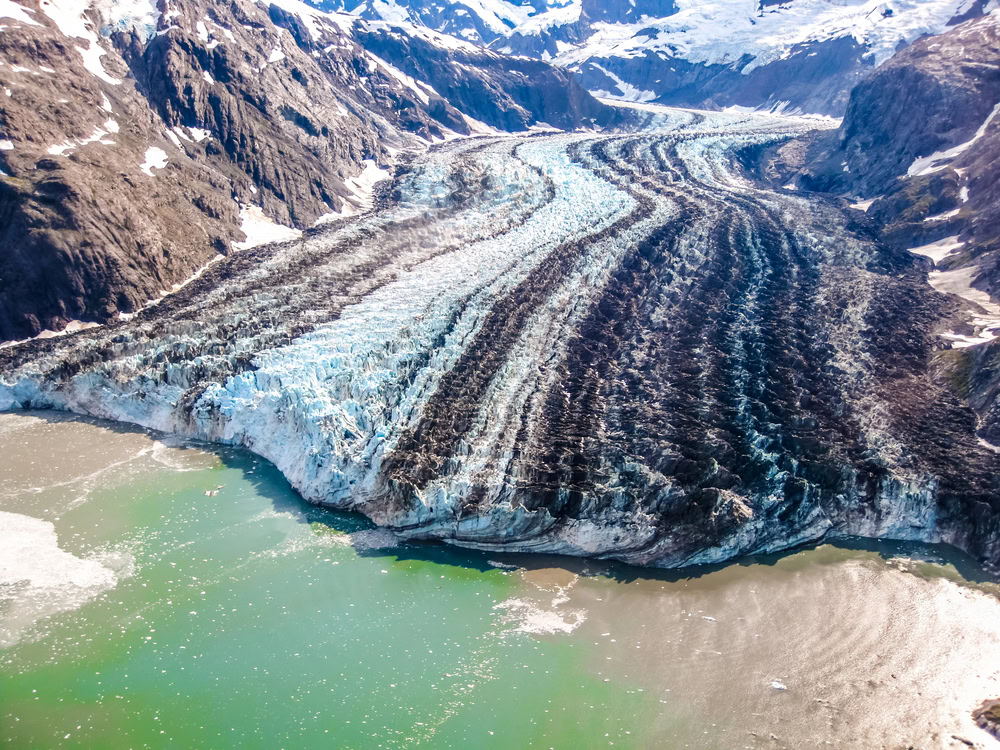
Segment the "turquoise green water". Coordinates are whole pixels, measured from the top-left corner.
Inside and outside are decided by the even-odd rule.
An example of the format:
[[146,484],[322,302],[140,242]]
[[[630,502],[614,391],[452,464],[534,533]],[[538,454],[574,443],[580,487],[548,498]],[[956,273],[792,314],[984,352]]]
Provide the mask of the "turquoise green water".
[[911,549],[905,556],[829,547],[717,570],[665,575],[572,560],[481,555],[439,546],[400,546],[358,517],[322,511],[304,504],[270,464],[243,451],[165,443],[156,436],[76,420],[0,415],[0,680],[0,738],[4,747],[451,747],[460,748],[701,747],[877,747],[910,741],[924,747],[955,747],[952,733],[987,742],[967,717],[976,702],[1000,692],[1000,604],[995,583],[967,581],[936,549]]

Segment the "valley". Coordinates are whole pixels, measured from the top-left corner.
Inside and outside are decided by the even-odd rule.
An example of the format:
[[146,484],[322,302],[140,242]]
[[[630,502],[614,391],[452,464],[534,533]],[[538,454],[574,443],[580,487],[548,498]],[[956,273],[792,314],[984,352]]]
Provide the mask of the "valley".
[[977,437],[975,415],[928,366],[962,301],[933,293],[918,256],[880,244],[842,203],[758,184],[741,168],[741,156],[824,125],[809,119],[646,108],[634,134],[564,134],[473,138],[440,145],[400,170],[376,210],[285,242],[231,255],[176,293],[128,321],[0,351],[0,409],[52,408],[129,422],[187,437],[244,446],[273,462],[307,501],[358,512],[408,538],[440,540],[472,548],[607,557],[635,564],[671,567],[714,562],[843,535],[952,543],[990,567],[998,563],[996,452]]

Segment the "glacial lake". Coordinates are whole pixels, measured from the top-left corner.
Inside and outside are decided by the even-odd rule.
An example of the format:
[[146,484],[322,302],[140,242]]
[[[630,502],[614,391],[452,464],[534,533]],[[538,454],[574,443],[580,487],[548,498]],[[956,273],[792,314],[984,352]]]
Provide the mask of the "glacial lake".
[[271,464],[243,450],[185,443],[142,430],[50,413],[0,414],[0,746],[115,748],[825,748],[967,747],[958,737],[985,748],[999,746],[971,722],[970,712],[983,698],[1000,696],[1000,585],[954,551],[938,547],[851,542],[742,561],[721,568],[656,571],[567,558],[481,554],[439,545],[400,545],[359,516],[324,511],[304,503]]

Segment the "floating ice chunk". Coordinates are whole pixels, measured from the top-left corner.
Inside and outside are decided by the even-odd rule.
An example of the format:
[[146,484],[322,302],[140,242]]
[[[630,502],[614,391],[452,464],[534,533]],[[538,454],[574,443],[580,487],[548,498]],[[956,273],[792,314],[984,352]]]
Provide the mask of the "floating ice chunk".
[[505,620],[515,625],[514,632],[538,635],[570,634],[586,621],[586,610],[561,611],[557,608],[545,609],[528,600],[519,598],[511,598],[495,605],[494,609],[506,611]]
[[0,511],[0,575],[0,602],[5,603],[0,609],[0,647],[8,647],[18,642],[28,628],[41,619],[56,613],[76,608],[118,583],[114,571],[96,561],[81,558],[60,549],[54,525],[48,521],[15,513]]
[[0,151],[6,151],[13,150],[14,146],[11,140],[5,139],[0,139]]

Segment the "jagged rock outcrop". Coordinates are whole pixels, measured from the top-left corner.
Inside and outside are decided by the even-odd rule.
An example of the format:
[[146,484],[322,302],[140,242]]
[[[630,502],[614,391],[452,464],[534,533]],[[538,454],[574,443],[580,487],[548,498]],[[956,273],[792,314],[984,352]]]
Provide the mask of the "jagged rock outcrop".
[[973,713],[973,717],[976,721],[977,725],[1000,741],[1000,700],[987,700]]
[[353,17],[326,14],[294,0],[279,2],[168,0],[156,8],[111,5],[85,9],[58,0],[37,7],[29,1],[1,6],[5,28],[0,36],[0,240],[0,341],[30,337],[45,329],[60,330],[71,320],[106,322],[123,312],[128,314],[182,282],[218,256],[226,254],[262,221],[304,230],[323,217],[351,214],[365,205],[368,175],[391,162],[396,151],[424,148],[430,141],[488,130],[477,123],[480,115],[496,128],[524,129],[539,121],[554,121],[562,128],[609,121],[611,111],[546,63],[509,59],[433,33],[393,27],[394,40],[419,32],[419,42],[399,42],[406,54],[426,56],[415,64],[442,86],[453,80],[457,100],[475,110],[472,119],[432,89],[434,84],[411,77],[362,46],[377,33]]
[[902,189],[898,184],[903,177],[909,190],[914,177],[940,176],[973,167],[984,171],[992,160],[989,142],[994,136],[994,110],[1000,98],[1000,14],[994,13],[965,23],[944,34],[923,39],[901,51],[853,89],[842,125],[836,135],[835,149],[827,162],[814,167],[815,172],[804,186],[832,192],[849,192],[866,198]]
[[235,254],[171,297],[127,322],[0,351],[0,409],[65,408],[249,448],[275,463],[307,500],[363,513],[406,536],[482,548],[612,557],[643,565],[675,566],[718,561],[840,535],[950,542],[991,566],[1000,565],[1000,455],[978,438],[976,414],[940,374],[935,358],[949,352],[936,333],[962,306],[928,287],[923,259],[878,242],[864,216],[836,201],[757,186],[740,168],[742,154],[817,127],[801,120],[677,112],[651,118],[639,133],[542,135],[448,142],[415,160],[396,178],[383,209],[289,242]]
[[445,102],[492,127],[511,132],[523,131],[538,123],[562,129],[613,125],[621,120],[618,111],[597,102],[570,73],[541,61],[520,57],[509,57],[485,50],[464,47],[457,50],[449,50],[436,46],[420,36],[405,36],[394,31],[391,25],[373,28],[363,26],[355,31],[355,38],[368,50],[407,74],[430,85]]

